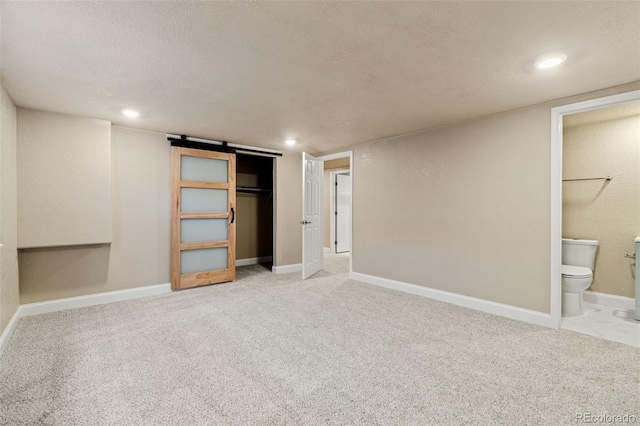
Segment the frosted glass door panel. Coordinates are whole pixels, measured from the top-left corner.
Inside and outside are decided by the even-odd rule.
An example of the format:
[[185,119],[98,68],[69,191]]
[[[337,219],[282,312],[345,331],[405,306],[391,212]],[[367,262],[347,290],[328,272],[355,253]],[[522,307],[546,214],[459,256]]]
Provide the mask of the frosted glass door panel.
[[196,188],[181,188],[181,212],[224,212],[228,211],[228,190]]
[[173,145],[171,149],[172,198],[171,229],[171,288],[177,290],[231,281],[235,280],[235,252],[236,248],[235,227],[236,191],[236,154],[201,150]]
[[228,161],[215,159],[186,156],[181,156],[181,180],[228,183]]
[[228,219],[181,219],[181,242],[184,243],[200,242],[215,241],[223,241],[228,239]]
[[217,270],[227,269],[228,254],[228,250],[227,246],[222,248],[201,249],[193,250],[185,250],[180,252],[181,260],[181,274],[187,274]]

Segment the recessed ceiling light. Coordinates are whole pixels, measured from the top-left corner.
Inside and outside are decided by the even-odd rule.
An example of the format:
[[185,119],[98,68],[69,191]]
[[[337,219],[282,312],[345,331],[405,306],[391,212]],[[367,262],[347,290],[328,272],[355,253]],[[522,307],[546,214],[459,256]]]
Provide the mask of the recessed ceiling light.
[[139,117],[140,113],[137,111],[130,109],[124,109],[120,111],[123,113],[122,114],[126,116],[131,118],[135,118]]
[[284,142],[288,145],[291,146],[295,145],[297,141],[294,139],[288,139]]
[[567,55],[561,54],[556,54],[558,55],[549,56],[542,58],[535,63],[535,66],[540,69],[545,69],[555,67],[563,62],[567,59]]

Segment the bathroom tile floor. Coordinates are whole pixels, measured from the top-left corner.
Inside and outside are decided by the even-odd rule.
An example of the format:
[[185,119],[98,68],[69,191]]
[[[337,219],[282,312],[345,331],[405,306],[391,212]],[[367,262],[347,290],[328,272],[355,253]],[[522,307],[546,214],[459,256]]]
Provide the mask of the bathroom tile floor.
[[585,314],[579,316],[562,318],[561,328],[601,338],[626,344],[640,348],[640,321],[634,321],[634,311],[620,308],[583,302],[583,306],[586,310]]

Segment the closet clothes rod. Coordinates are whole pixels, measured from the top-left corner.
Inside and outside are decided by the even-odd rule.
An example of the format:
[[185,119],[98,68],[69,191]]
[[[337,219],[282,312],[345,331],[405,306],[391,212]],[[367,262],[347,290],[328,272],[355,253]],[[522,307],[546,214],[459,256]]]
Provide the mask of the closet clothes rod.
[[267,204],[271,199],[273,195],[273,189],[263,188],[251,187],[247,187],[237,186],[236,188],[236,192],[245,193],[268,193],[269,195],[266,201]]
[[601,180],[611,181],[613,176],[607,176],[605,177],[586,178],[570,179],[565,179],[561,180],[564,182],[575,181],[582,181]]
[[274,189],[267,188],[249,187],[237,186],[236,189],[237,192],[252,192],[250,193],[259,192],[272,192],[273,190]]

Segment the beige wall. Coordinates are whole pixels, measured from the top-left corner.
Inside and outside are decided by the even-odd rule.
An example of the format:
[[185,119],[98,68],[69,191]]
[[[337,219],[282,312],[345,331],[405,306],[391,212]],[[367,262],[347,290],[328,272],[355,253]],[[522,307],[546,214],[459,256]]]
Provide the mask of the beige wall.
[[354,155],[353,258],[354,271],[544,312],[549,312],[549,267],[550,188],[549,106],[538,106],[356,147]]
[[16,107],[0,81],[0,244],[4,244],[0,251],[0,334],[2,333],[19,306],[18,264],[17,251],[17,181],[16,158]]
[[325,161],[324,164],[324,196],[323,200],[324,214],[324,247],[330,248],[332,244],[330,224],[331,217],[330,206],[330,196],[331,192],[330,183],[330,172],[336,170],[345,169],[349,169],[350,165],[350,159],[346,157],[337,159]]
[[285,152],[282,157],[278,157],[276,161],[276,173],[275,192],[274,196],[276,200],[276,236],[274,265],[281,266],[302,263],[302,227],[299,223],[302,219],[302,157],[300,153],[293,153]]
[[339,158],[331,160],[328,160],[324,162],[324,170],[331,170],[348,169],[350,166],[350,161],[349,157],[345,157],[343,158]]
[[550,309],[550,113],[552,107],[639,89],[640,82],[618,87],[416,133],[354,146],[353,237],[352,255],[354,271],[547,313]]
[[634,253],[634,239],[640,235],[640,115],[604,121],[598,121],[580,126],[565,128],[563,151],[563,178],[573,178],[613,176],[611,182],[599,181],[565,182],[563,186],[563,237],[594,239],[600,242],[594,273],[594,280],[590,290],[627,297],[635,297],[633,269],[633,260],[624,257],[625,253]]
[[238,260],[251,258],[272,256],[273,250],[273,240],[272,236],[273,218],[273,204],[267,201],[268,194],[258,194],[236,193],[236,257]]
[[170,281],[169,271],[170,263],[170,147],[165,134],[113,126],[112,131],[111,151],[113,230],[113,244],[21,250],[19,257],[21,302],[26,303],[166,283]]
[[111,123],[103,120],[18,108],[17,115],[17,136],[19,141],[17,154],[18,172],[18,247],[23,248],[62,246],[85,244],[110,243],[112,238],[111,198]]

